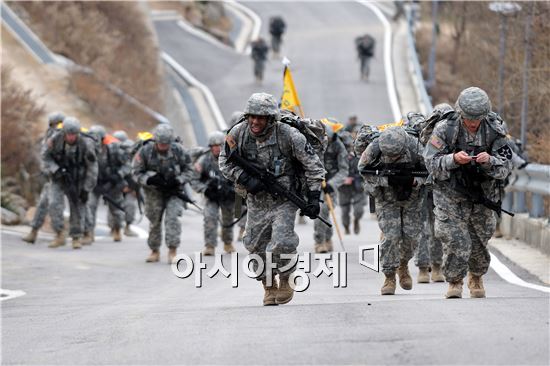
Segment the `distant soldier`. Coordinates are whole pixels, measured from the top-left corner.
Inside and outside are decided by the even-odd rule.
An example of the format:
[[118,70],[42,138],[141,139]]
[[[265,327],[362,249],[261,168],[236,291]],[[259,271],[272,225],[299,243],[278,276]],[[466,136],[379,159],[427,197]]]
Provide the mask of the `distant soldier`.
[[[269,281],[265,270],[261,270],[258,264],[254,262],[254,269],[262,281],[265,292],[263,301],[264,305],[286,304],[293,298],[293,289],[288,281],[296,267],[288,268],[290,259],[282,258],[283,254],[296,254],[299,239],[294,229],[294,224],[297,206],[282,195],[273,195],[269,193],[273,187],[266,186],[258,176],[244,170],[242,160],[262,171],[268,171],[276,177],[279,184],[283,185],[286,191],[301,195],[298,191],[299,173],[304,177],[305,189],[307,189],[307,204],[301,212],[310,217],[316,217],[319,213],[321,183],[324,177],[324,171],[321,161],[304,135],[297,129],[277,121],[279,114],[278,104],[273,96],[265,93],[254,93],[249,99],[244,112],[246,120],[238,124],[230,130],[219,158],[220,169],[227,178],[237,183],[237,190],[247,192],[248,219],[243,240],[245,246],[250,253],[259,255],[265,261],[267,251],[272,253],[272,261],[278,267],[274,270],[280,281]],[[233,156],[240,156],[242,164],[237,163],[238,159]]]
[[148,242],[151,253],[145,262],[158,262],[160,258],[160,249],[163,238],[162,231],[163,217],[165,232],[165,243],[169,249],[168,260],[169,265],[176,255],[181,239],[181,223],[179,218],[182,214],[183,208],[184,185],[192,179],[193,171],[190,158],[182,146],[176,142],[172,127],[166,124],[161,124],[156,127],[153,134],[155,139],[146,141],[134,157],[132,170],[134,179],[144,188],[145,196],[145,213],[150,223]]
[[371,35],[367,34],[357,37],[355,40],[355,44],[359,60],[360,60],[360,72],[361,80],[368,80],[370,72],[370,61],[373,56],[374,58],[376,41]]
[[251,56],[253,60],[254,64],[254,75],[257,82],[261,83],[263,79],[265,67],[265,63],[267,59],[267,56],[269,49],[264,39],[261,37],[251,43]]
[[364,213],[364,208],[366,204],[366,195],[363,189],[362,184],[363,180],[359,172],[358,167],[359,158],[355,154],[353,150],[353,139],[348,131],[340,132],[341,139],[346,147],[349,170],[347,176],[338,191],[338,197],[342,215],[342,223],[346,234],[350,234],[351,213],[353,209],[353,230],[355,234],[360,234],[360,221]]
[[56,237],[48,247],[53,248],[65,245],[64,222],[63,216],[64,206],[64,196],[67,196],[70,210],[70,225],[69,234],[72,238],[72,245],[74,249],[81,249],[81,239],[84,229],[86,214],[86,205],[90,193],[94,188],[97,182],[98,166],[93,140],[80,134],[80,123],[76,118],[66,117],[63,122],[63,129],[48,139],[47,146],[43,153],[44,169],[51,178],[49,214]]
[[396,271],[399,277],[400,286],[406,290],[412,289],[412,279],[409,272],[408,263],[413,256],[417,243],[426,240],[424,223],[425,219],[422,209],[424,205],[423,201],[425,192],[423,186],[425,178],[413,176],[413,171],[423,170],[422,146],[415,137],[409,135],[403,127],[394,126],[385,129],[366,149],[361,156],[358,168],[365,179],[365,188],[376,198],[376,212],[379,226],[383,234],[383,238],[380,245],[380,259],[382,270],[386,278],[381,290],[381,295],[394,295],[396,288]]
[[355,140],[356,137],[358,132],[362,125],[358,123],[358,117],[355,115],[351,115],[353,116],[350,116],[347,123],[344,128],[344,130],[350,133],[353,140]]
[[221,237],[224,244],[224,252],[229,253],[234,252],[233,241],[233,222],[235,198],[235,192],[233,183],[225,178],[220,171],[218,163],[218,158],[225,139],[225,134],[219,131],[215,131],[209,135],[208,144],[210,149],[210,153],[203,155],[195,165],[199,177],[193,181],[195,190],[205,195],[204,220],[204,233],[205,247],[203,251],[203,255],[208,256],[214,255],[217,244],[218,228],[218,223],[221,211]]
[[273,53],[274,53],[274,57],[279,57],[280,47],[282,43],[282,37],[284,33],[286,28],[286,24],[281,16],[274,16],[269,19],[269,32],[271,36],[271,45]]
[[[348,164],[347,151],[345,146],[331,126],[325,124],[325,128],[328,136],[328,146],[325,152],[323,161],[326,173],[325,177],[326,183],[323,189],[324,194],[330,195],[334,208],[337,203],[337,191],[343,185],[345,180],[348,175]],[[318,219],[314,221],[314,247],[316,253],[322,253],[331,252],[333,249],[332,235],[333,237],[333,229]],[[326,220],[330,221],[330,214],[328,204],[325,198],[321,206],[320,216]],[[340,124],[332,119],[327,119],[333,123]]]
[[500,215],[501,199],[500,180],[506,179],[512,168],[512,151],[506,139],[506,134],[499,117],[491,111],[491,102],[486,92],[476,87],[470,87],[461,92],[455,105],[455,112],[436,125],[426,147],[424,155],[426,166],[434,178],[433,193],[436,219],[435,234],[443,243],[444,255],[443,273],[449,285],[446,298],[462,298],[463,279],[469,272],[468,283],[471,297],[486,297],[482,277],[488,270],[490,262],[490,254],[487,247],[488,241],[495,231],[496,221],[495,211]]
[[[132,230],[131,226],[134,222],[136,218],[137,205],[136,196],[140,193],[135,190],[139,188],[137,182],[133,181],[131,174],[126,177],[128,184],[128,188],[127,192],[124,192],[124,202],[123,206],[125,209],[125,222],[124,235],[130,237],[135,237],[138,235]],[[131,152],[134,146],[134,141],[128,138],[128,136],[126,132],[122,130],[114,131],[112,136],[120,141],[122,150],[127,154],[127,158],[130,164],[134,156],[131,156]]]
[[131,174],[131,169],[127,154],[122,148],[120,142],[113,137],[107,134],[105,128],[100,125],[95,125],[90,128],[90,132],[97,140],[98,181],[96,186],[90,196],[87,205],[88,210],[86,223],[85,234],[81,244],[87,245],[92,244],[95,239],[96,216],[99,203],[103,197],[107,205],[110,218],[109,222],[112,236],[114,241],[121,241],[121,229],[124,224],[125,214],[123,207],[123,191],[126,190],[128,185],[126,181],[127,176]]
[[[49,178],[44,184],[42,188],[33,218],[31,222],[31,232],[26,236],[21,239],[24,241],[30,243],[35,243],[38,234],[38,230],[43,226],[46,217],[48,213],[50,188],[51,184]],[[65,115],[61,112],[53,112],[48,117],[48,127],[41,141],[41,153],[47,146],[47,140],[55,134],[58,124],[63,122]]]

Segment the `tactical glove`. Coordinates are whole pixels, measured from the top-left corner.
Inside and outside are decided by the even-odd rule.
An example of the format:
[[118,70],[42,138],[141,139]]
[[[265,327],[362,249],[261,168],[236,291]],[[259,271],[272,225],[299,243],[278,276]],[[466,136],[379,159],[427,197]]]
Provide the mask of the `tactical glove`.
[[158,174],[155,174],[155,175],[148,178],[146,182],[148,186],[155,186],[160,187],[165,185],[166,183],[162,176]]
[[320,211],[320,198],[321,192],[319,191],[310,191],[307,196],[307,206],[302,210],[302,214],[309,217],[309,218],[314,219],[319,215]]
[[260,180],[255,177],[251,176],[248,173],[244,172],[238,178],[237,183],[243,186],[244,186],[248,193],[255,195],[256,194],[267,189],[266,188],[265,186]]

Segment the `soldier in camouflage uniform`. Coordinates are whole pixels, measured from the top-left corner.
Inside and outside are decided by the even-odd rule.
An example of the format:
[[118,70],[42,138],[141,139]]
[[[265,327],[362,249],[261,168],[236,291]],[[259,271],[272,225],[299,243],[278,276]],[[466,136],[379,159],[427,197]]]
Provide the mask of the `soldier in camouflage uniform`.
[[360,220],[364,213],[364,207],[366,204],[366,196],[362,186],[362,178],[359,173],[358,166],[359,159],[355,154],[353,150],[353,139],[350,133],[345,131],[339,134],[346,147],[349,170],[348,174],[338,192],[338,197],[340,206],[342,213],[342,223],[346,234],[350,235],[350,226],[351,220],[350,215],[353,208],[354,226],[354,234],[360,234]]
[[[238,241],[242,241],[244,234],[247,219],[245,213],[245,216],[240,219],[237,224],[239,228]],[[230,128],[237,124],[241,119],[243,116],[243,112],[241,111],[234,111],[231,116],[229,124]],[[243,210],[245,209],[243,206]]]
[[[275,198],[268,193],[269,187],[264,186],[260,180],[249,174],[227,157],[235,150],[245,159],[256,165],[261,169],[267,169],[278,177],[278,183],[299,194],[303,191],[298,187],[301,175],[307,189],[308,206],[303,214],[314,218],[319,212],[320,190],[324,175],[323,165],[312,146],[307,142],[306,137],[295,128],[277,121],[279,113],[277,102],[273,96],[263,93],[255,93],[249,98],[244,113],[247,119],[233,127],[229,132],[219,158],[220,169],[227,178],[237,183],[237,191],[247,191],[248,218],[243,241],[247,251],[266,259],[266,252],[271,252],[280,283],[271,280],[271,272],[268,276],[265,271],[258,273],[265,290],[263,304],[268,305],[286,304],[293,298],[293,290],[289,282],[289,278],[294,268],[283,271],[278,270],[288,264],[288,260],[281,258],[281,254],[295,254],[300,240],[294,230],[294,222],[297,208],[293,203],[282,197]],[[257,265],[254,270],[260,271]],[[300,176],[298,170],[302,172]]]
[[455,105],[456,112],[437,124],[426,147],[424,155],[426,166],[434,178],[433,192],[435,208],[435,235],[443,244],[443,272],[449,285],[446,298],[462,298],[463,279],[469,271],[468,285],[471,297],[486,297],[482,277],[489,269],[490,257],[487,245],[489,239],[495,231],[496,221],[495,213],[480,202],[485,198],[500,208],[501,192],[498,180],[505,179],[512,169],[512,152],[506,141],[505,132],[498,116],[491,111],[491,105],[488,95],[482,90],[476,87],[470,87],[461,92]]
[[381,295],[394,295],[396,287],[396,270],[399,277],[400,286],[406,290],[412,289],[412,280],[408,268],[408,262],[412,258],[418,242],[425,241],[425,217],[422,213],[425,192],[424,187],[425,179],[411,176],[379,176],[362,173],[364,169],[379,169],[396,164],[401,164],[413,170],[423,169],[422,146],[415,137],[409,135],[403,127],[396,126],[385,129],[376,140],[370,143],[362,155],[358,167],[364,177],[366,190],[375,197],[377,203],[376,212],[379,226],[383,234],[383,238],[380,247],[380,258],[382,270],[386,277],[385,281],[381,290]]
[[80,133],[80,123],[76,118],[66,117],[63,122],[63,128],[48,139],[47,145],[42,154],[45,173],[51,178],[49,214],[56,235],[54,241],[48,246],[54,248],[65,245],[63,210],[64,212],[64,195],[68,198],[70,210],[70,227],[69,234],[72,238],[72,245],[74,249],[81,249],[81,244],[80,240],[84,229],[86,216],[86,205],[90,193],[94,188],[97,182],[98,172],[98,165],[93,140]]
[[[348,160],[346,148],[332,127],[325,125],[329,142],[326,150],[324,154],[324,165],[326,172],[325,178],[326,183],[323,189],[324,196],[327,194],[331,197],[335,210],[337,202],[337,190],[343,185],[345,180],[348,175]],[[331,252],[333,248],[332,238],[333,234],[333,229],[320,221],[322,220],[316,219],[314,222],[314,230],[313,237],[315,242],[314,247],[316,253],[322,253]],[[330,222],[331,218],[326,198],[321,206],[320,218],[321,217]]]
[[[127,190],[127,184],[126,179],[131,173],[131,169],[127,154],[123,150],[119,141],[110,136],[108,136],[104,127],[100,125],[95,125],[90,128],[90,132],[97,140],[98,182],[89,198],[87,205],[88,210],[86,224],[85,234],[81,244],[87,245],[91,244],[94,240],[97,210],[101,198],[107,196],[119,206],[123,206],[123,191]],[[125,212],[114,206],[112,202],[106,202],[108,209],[108,223],[111,229],[111,233],[114,241],[121,241],[121,229],[124,224]]]
[[[48,179],[42,188],[39,198],[35,213],[31,222],[31,232],[26,236],[21,239],[24,241],[33,244],[37,240],[38,231],[43,225],[48,212],[49,202],[50,180]],[[48,127],[41,142],[41,153],[46,147],[47,140],[56,132],[58,124],[63,122],[65,115],[61,112],[53,112],[48,117]]]
[[181,238],[181,223],[179,219],[183,210],[183,201],[172,193],[176,191],[180,192],[184,185],[192,179],[193,171],[190,158],[180,143],[176,142],[172,127],[166,124],[161,124],[156,127],[153,134],[155,138],[147,141],[139,150],[134,157],[132,170],[134,179],[143,187],[145,195],[145,214],[150,223],[148,242],[151,253],[145,261],[150,262],[158,262],[160,257],[160,249],[163,237],[162,232],[162,223],[164,214],[165,242],[169,249],[168,258],[168,264],[172,262],[177,253]]
[[[125,209],[125,221],[124,236],[135,237],[138,235],[132,230],[131,226],[134,222],[136,218],[137,204],[136,200],[136,196],[137,192],[131,190],[131,186],[128,186],[127,192],[124,192],[124,199],[123,206]],[[131,156],[131,152],[134,146],[134,141],[128,138],[128,136],[125,131],[121,130],[113,132],[113,136],[120,141],[120,146],[126,155],[129,162],[131,162],[133,157]],[[127,178],[127,181],[132,179],[130,174]],[[110,223],[111,221],[111,216],[109,215]]]
[[205,194],[204,219],[204,233],[205,247],[202,255],[209,256],[214,255],[217,244],[218,228],[218,223],[221,211],[221,237],[224,244],[224,252],[230,253],[235,251],[232,243],[233,239],[233,228],[232,224],[233,220],[235,197],[234,184],[223,176],[219,168],[218,159],[225,138],[225,134],[219,131],[215,131],[209,135],[208,142],[210,149],[210,153],[204,155],[195,163],[195,168],[198,174],[196,178],[193,182],[193,186],[196,191]]
[[354,115],[350,116],[346,125],[344,128],[345,131],[350,133],[354,141],[362,125],[358,123],[358,117]]

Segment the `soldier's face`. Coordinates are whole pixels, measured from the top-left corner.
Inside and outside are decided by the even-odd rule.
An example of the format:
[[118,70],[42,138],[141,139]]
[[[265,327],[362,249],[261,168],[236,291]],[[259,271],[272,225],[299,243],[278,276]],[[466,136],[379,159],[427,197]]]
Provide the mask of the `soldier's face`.
[[259,134],[263,132],[267,125],[268,120],[268,116],[250,115],[248,116],[248,120],[250,131],[254,134]]
[[221,145],[214,145],[209,147],[214,157],[218,158],[220,154],[221,150]]
[[67,143],[71,145],[72,145],[77,142],[78,134],[72,133],[66,133],[64,138]]
[[156,147],[157,151],[161,153],[165,153],[169,150],[170,146],[170,144],[160,143],[156,143]]
[[476,133],[479,128],[481,121],[482,120],[475,120],[463,119],[464,125],[469,132],[472,133]]

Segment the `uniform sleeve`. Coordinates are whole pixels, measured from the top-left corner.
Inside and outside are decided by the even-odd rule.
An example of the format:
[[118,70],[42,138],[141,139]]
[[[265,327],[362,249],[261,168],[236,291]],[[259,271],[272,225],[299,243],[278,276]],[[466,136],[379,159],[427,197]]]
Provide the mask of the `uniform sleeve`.
[[223,146],[219,158],[219,166],[222,173],[227,179],[236,182],[244,170],[238,166],[234,163],[228,160],[228,156],[231,150],[228,144],[227,140],[229,139],[234,141],[237,147],[239,144],[239,132],[242,128],[246,128],[246,124],[241,124],[231,129],[226,137],[226,141]]
[[427,169],[434,179],[442,181],[450,179],[450,172],[460,166],[454,162],[453,154],[445,142],[445,132],[447,127],[447,123],[438,123],[424,149],[423,157]]
[[340,188],[343,184],[348,175],[349,171],[349,162],[347,158],[347,151],[343,143],[340,139],[336,139],[334,143],[336,143],[338,147],[338,153],[337,157],[338,167],[338,171],[327,183],[336,189]]
[[364,179],[365,183],[365,188],[368,192],[372,194],[377,187],[388,187],[388,182],[387,177],[377,176],[369,174],[365,174],[361,173],[365,169],[372,165],[380,154],[377,141],[373,141],[362,154],[358,164],[358,168],[360,172]]
[[147,186],[147,180],[157,173],[154,171],[147,170],[146,166],[145,155],[144,153],[147,146],[143,146],[135,155],[132,162],[132,174],[134,181],[138,182],[141,186]]
[[310,191],[320,191],[322,182],[325,176],[325,172],[323,164],[316,153],[314,149],[307,141],[305,136],[301,134],[298,130],[292,129],[290,132],[291,144],[295,158],[301,163],[305,174],[307,185]]
[[45,173],[50,177],[59,169],[59,165],[55,161],[52,156],[53,146],[53,137],[47,140],[44,147],[41,152],[42,158],[42,168]]
[[499,137],[494,142],[490,154],[490,161],[486,164],[481,164],[481,166],[487,175],[495,179],[505,179],[511,172],[513,168],[513,152],[508,143],[507,139],[504,137]]
[[89,142],[86,142],[86,153],[85,157],[86,161],[86,167],[87,167],[85,180],[84,185],[84,190],[88,192],[92,191],[95,187],[97,183],[98,178],[99,168],[97,158],[93,144]]
[[192,166],[192,162],[189,154],[182,147],[179,151],[179,160],[180,168],[181,172],[178,179],[181,184],[190,182],[193,178],[194,174],[194,170]]

